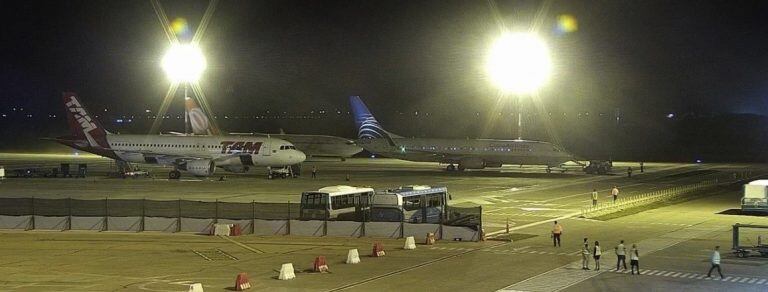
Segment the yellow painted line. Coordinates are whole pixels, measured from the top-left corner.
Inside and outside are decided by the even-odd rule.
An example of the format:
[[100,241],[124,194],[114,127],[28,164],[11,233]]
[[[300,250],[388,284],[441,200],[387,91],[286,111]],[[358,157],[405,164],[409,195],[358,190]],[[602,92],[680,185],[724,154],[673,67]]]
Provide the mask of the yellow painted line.
[[261,254],[265,253],[265,252],[248,246],[239,242],[236,241],[227,236],[217,236],[219,237],[230,242],[235,244],[245,249],[255,253],[259,253]]

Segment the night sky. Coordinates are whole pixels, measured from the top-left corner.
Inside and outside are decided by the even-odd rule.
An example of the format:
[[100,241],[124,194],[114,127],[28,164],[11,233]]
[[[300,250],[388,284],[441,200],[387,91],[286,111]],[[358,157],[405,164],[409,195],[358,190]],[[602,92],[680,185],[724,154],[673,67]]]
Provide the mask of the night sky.
[[[201,43],[209,63],[201,84],[216,112],[262,112],[266,109],[297,111],[347,109],[347,95],[361,95],[380,116],[400,111],[424,110],[447,114],[469,111],[490,111],[497,100],[497,91],[484,74],[484,55],[501,28],[492,15],[495,9],[511,30],[527,30],[544,1],[497,1],[493,7],[484,1],[221,1]],[[766,107],[768,68],[768,1],[612,1],[551,1],[541,21],[540,34],[548,41],[552,51],[556,73],[540,94],[547,111],[634,112],[657,114],[672,112],[739,112],[762,113]],[[78,91],[91,109],[107,108],[128,113],[158,108],[169,84],[158,62],[169,44],[149,1],[3,1],[0,55],[2,59],[0,107],[19,106],[60,110],[60,92],[70,90]],[[161,1],[169,18],[185,17],[194,29],[206,9],[207,1]],[[558,14],[572,14],[578,21],[578,31],[564,34],[554,31]]]

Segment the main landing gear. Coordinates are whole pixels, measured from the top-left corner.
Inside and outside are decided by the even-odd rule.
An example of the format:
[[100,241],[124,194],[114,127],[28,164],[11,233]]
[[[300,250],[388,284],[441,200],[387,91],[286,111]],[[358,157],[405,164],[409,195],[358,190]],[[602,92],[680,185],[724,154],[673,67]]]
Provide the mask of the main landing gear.
[[181,175],[180,171],[173,169],[175,170],[170,171],[168,177],[173,180],[179,179]]

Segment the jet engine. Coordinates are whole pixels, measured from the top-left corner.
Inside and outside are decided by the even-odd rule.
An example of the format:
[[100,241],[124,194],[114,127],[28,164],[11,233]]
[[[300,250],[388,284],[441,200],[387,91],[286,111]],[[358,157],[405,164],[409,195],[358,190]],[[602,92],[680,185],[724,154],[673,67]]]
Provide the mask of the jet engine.
[[221,167],[226,171],[228,172],[239,173],[244,173],[249,171],[249,167],[248,166],[238,165],[227,165],[229,166],[225,166]]
[[485,168],[485,164],[483,160],[479,158],[464,158],[459,161],[459,165],[458,166],[459,170],[470,169],[481,169]]
[[195,160],[189,161],[182,165],[181,169],[187,171],[195,176],[212,176],[215,172],[215,164],[212,160],[202,159],[200,160]]
[[486,167],[497,168],[502,167],[502,163],[501,162],[491,161],[484,161],[484,166]]

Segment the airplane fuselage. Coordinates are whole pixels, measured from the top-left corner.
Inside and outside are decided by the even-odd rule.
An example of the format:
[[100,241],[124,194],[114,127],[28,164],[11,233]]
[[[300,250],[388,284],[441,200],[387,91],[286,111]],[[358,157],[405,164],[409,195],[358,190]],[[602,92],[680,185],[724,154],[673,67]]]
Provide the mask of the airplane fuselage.
[[271,137],[287,140],[296,146],[296,148],[303,152],[309,157],[332,157],[347,158],[364,150],[353,141],[339,137],[320,135],[283,134],[275,134]]
[[503,164],[524,165],[544,165],[552,167],[558,166],[573,159],[570,154],[550,143],[537,141],[517,140],[461,139],[415,138],[375,138],[371,139],[359,139],[358,144],[370,152],[389,157],[412,161],[449,163],[462,164],[467,168],[499,167]]
[[111,158],[134,163],[154,163],[164,165],[178,165],[178,158],[183,157],[198,159],[216,160],[215,165],[221,167],[249,165],[258,166],[283,166],[301,163],[305,158],[304,154],[296,150],[291,143],[280,139],[261,137],[221,136],[124,135],[109,134],[106,138],[109,145],[108,149],[91,147],[84,141],[80,143],[75,142],[63,144],[85,151]]

